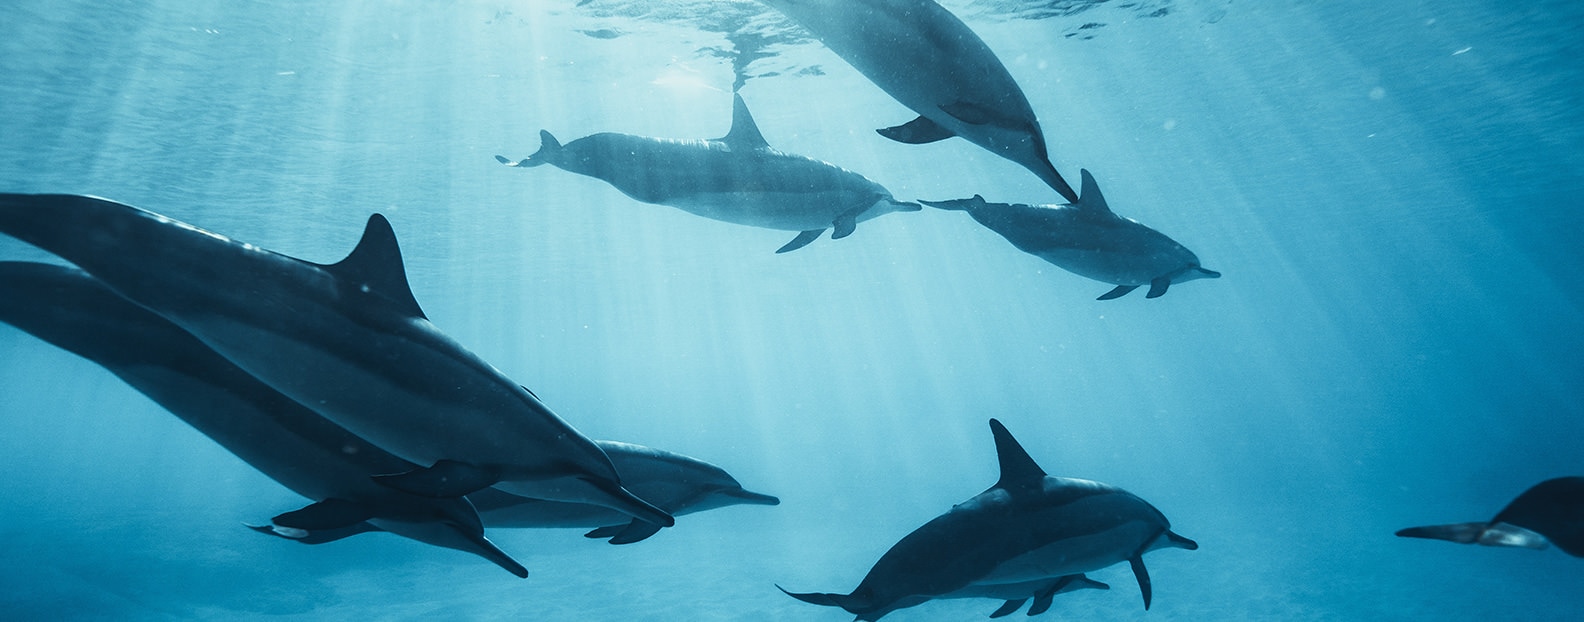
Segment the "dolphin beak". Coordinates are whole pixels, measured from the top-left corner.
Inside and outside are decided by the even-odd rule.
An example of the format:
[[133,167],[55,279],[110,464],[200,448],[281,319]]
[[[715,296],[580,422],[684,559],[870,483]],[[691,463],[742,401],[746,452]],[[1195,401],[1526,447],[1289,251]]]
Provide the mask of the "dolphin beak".
[[723,492],[727,495],[748,504],[765,505],[779,505],[780,501],[777,497],[773,496],[749,491],[745,489],[737,489]]
[[1195,270],[1199,272],[1200,274],[1199,278],[1218,278],[1222,276],[1220,272],[1207,269],[1200,267],[1195,267]]

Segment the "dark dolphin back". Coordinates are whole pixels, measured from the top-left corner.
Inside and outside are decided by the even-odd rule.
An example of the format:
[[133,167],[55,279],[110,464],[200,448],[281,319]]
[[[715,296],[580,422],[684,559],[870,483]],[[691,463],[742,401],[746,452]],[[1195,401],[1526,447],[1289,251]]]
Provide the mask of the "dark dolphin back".
[[1542,534],[1553,544],[1567,553],[1576,557],[1584,557],[1584,477],[1563,477],[1542,482],[1524,492],[1499,513],[1492,521],[1514,525]]

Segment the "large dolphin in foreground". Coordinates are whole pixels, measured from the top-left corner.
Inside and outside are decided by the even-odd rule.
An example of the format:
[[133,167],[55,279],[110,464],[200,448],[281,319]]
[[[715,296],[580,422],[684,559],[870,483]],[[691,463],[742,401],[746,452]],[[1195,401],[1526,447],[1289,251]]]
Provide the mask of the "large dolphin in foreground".
[[1584,477],[1572,476],[1543,481],[1522,493],[1489,521],[1416,527],[1399,530],[1396,535],[1403,537],[1445,540],[1463,544],[1543,549],[1552,544],[1571,556],[1584,558]]
[[1153,298],[1164,295],[1171,284],[1203,278],[1217,278],[1221,273],[1203,268],[1194,253],[1158,231],[1112,212],[1093,177],[1087,170],[1082,170],[1082,198],[1068,206],[989,203],[977,194],[973,198],[938,202],[920,201],[926,205],[942,209],[965,211],[978,222],[1004,237],[1016,247],[1073,273],[1118,286],[1098,298],[1104,300],[1118,298],[1145,284],[1151,285],[1146,297]]
[[467,499],[421,497],[376,484],[371,475],[410,470],[413,465],[373,446],[253,378],[182,329],[124,299],[82,271],[69,267],[23,262],[0,262],[0,320],[102,366],[267,476],[316,503],[276,517],[263,531],[317,543],[363,531],[364,524],[423,542],[475,553],[524,578],[528,571],[485,538],[479,516]]
[[394,234],[384,216],[372,215],[357,248],[333,266],[315,264],[278,254],[120,203],[87,196],[0,194],[0,231],[75,263],[119,294],[177,324],[253,376],[378,447],[425,468],[379,478],[380,482],[403,491],[435,497],[457,497],[492,485],[523,496],[604,505],[661,526],[674,525],[674,518],[622,488],[617,471],[599,447],[560,419],[530,393],[435,328],[423,315],[409,288]]
[[875,620],[892,611],[934,599],[984,595],[1009,601],[995,613],[1005,616],[1029,598],[1037,599],[1031,615],[1043,612],[1051,595],[1072,589],[1081,574],[1125,561],[1131,564],[1148,610],[1151,599],[1151,583],[1142,559],[1143,553],[1163,548],[1196,549],[1198,544],[1171,531],[1169,521],[1151,505],[1126,491],[1099,482],[1047,476],[999,421],[990,419],[1002,474],[995,485],[913,531],[888,550],[850,594],[786,592],[795,598],[814,604],[840,607],[863,620]]
[[497,154],[496,160],[513,167],[535,167],[546,163],[576,173],[604,180],[628,196],[642,202],[671,206],[714,220],[773,229],[801,232],[776,252],[790,252],[813,242],[825,229],[834,228],[832,239],[847,237],[859,223],[893,211],[918,211],[918,204],[896,201],[887,189],[857,173],[820,161],[771,149],[762,136],[741,97],[734,95],[733,125],[725,137],[715,140],[676,140],[603,132],[562,144],[547,131],[541,131],[541,148],[529,157],[515,162]]
[[1050,163],[1045,138],[1026,96],[996,55],[966,24],[932,0],[760,0],[796,21],[880,88],[921,116],[903,125],[879,130],[882,135],[903,143],[922,144],[959,136],[1031,171],[1069,202],[1077,203],[1079,197]]

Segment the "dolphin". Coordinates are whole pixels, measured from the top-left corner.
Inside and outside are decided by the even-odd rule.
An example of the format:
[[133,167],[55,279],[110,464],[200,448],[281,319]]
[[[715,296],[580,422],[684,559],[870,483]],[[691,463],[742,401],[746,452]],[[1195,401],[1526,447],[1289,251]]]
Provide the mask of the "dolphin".
[[427,543],[474,553],[524,578],[527,570],[485,538],[479,515],[465,498],[433,498],[409,494],[375,483],[371,475],[412,469],[416,466],[378,449],[262,383],[172,323],[120,297],[88,274],[70,267],[24,262],[0,262],[0,320],[64,349],[99,364],[267,476],[316,503],[275,517],[270,525],[255,529],[311,543],[325,542],[375,528]]
[[124,297],[178,325],[254,377],[374,445],[423,468],[380,476],[377,481],[402,491],[436,497],[457,497],[492,485],[523,496],[604,505],[661,526],[673,526],[674,518],[622,488],[617,471],[600,448],[559,418],[528,391],[439,331],[424,315],[409,289],[394,233],[384,216],[373,214],[357,247],[342,262],[318,265],[246,244],[131,206],[89,196],[0,194],[0,230],[75,264]]
[[743,225],[801,232],[775,252],[783,253],[802,248],[833,227],[832,240],[850,236],[858,223],[895,211],[920,211],[916,203],[896,201],[887,189],[857,173],[812,158],[784,153],[771,148],[762,136],[740,95],[734,95],[734,121],[727,135],[717,140],[680,140],[655,138],[616,133],[597,133],[563,145],[547,131],[540,131],[542,145],[536,153],[517,162],[497,155],[496,160],[513,167],[534,167],[548,163],[568,171],[604,180],[628,196],[642,202],[671,206],[706,218]]
[[[858,586],[850,594],[782,592],[805,602],[841,608],[858,616],[856,620],[875,620],[892,611],[934,599],[983,590],[992,597],[1015,601],[1033,596],[1041,600],[1061,590],[1060,578],[1096,570],[1124,561],[1130,562],[1148,610],[1151,600],[1151,582],[1142,559],[1143,553],[1164,548],[1198,549],[1198,544],[1171,531],[1169,521],[1155,508],[1138,497],[1116,487],[1092,481],[1047,476],[999,421],[990,419],[1002,475],[995,485],[913,531],[883,555]],[[997,612],[1003,615],[1018,607],[1010,602]],[[992,586],[1000,586],[1009,591],[991,592]]]
[[1165,294],[1170,285],[1202,278],[1219,278],[1221,273],[1203,268],[1194,253],[1158,231],[1112,212],[1089,170],[1081,170],[1082,198],[1069,206],[987,203],[979,194],[970,199],[920,203],[941,209],[965,211],[979,223],[1004,237],[1020,250],[1037,256],[1067,271],[1118,286],[1097,299],[1106,300],[1118,298],[1145,284],[1151,285],[1146,298],[1155,298]]
[[1543,481],[1522,493],[1489,521],[1405,528],[1396,532],[1396,536],[1445,540],[1463,544],[1543,549],[1552,544],[1571,556],[1584,558],[1584,477],[1570,476]]
[[[779,498],[747,490],[721,467],[688,456],[625,442],[596,440],[621,475],[624,486],[674,517],[738,504],[779,505]],[[655,533],[658,527],[652,523],[628,517],[617,511],[596,505],[536,500],[487,489],[469,495],[489,527],[598,527],[585,535],[590,538],[608,539],[611,544],[626,544],[644,539]]]
[[921,116],[903,125],[877,130],[883,136],[902,143],[923,144],[958,136],[1026,168],[1071,203],[1080,198],[1051,164],[1042,130],[1023,91],[987,44],[957,17],[932,0],[760,0],[797,22],[881,89]]

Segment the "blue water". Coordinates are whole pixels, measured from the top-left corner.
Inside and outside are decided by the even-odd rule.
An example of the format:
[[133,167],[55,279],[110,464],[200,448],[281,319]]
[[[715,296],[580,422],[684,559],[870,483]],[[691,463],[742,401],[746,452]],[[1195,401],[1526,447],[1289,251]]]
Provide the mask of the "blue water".
[[[1584,610],[1584,563],[1559,552],[1474,547],[1392,537],[1402,526],[1487,519],[1521,490],[1548,477],[1584,474],[1583,345],[1584,3],[1335,1],[946,2],[992,46],[1027,92],[1063,174],[1094,170],[1113,209],[1177,238],[1224,278],[1177,285],[1162,299],[1093,300],[1108,288],[1024,254],[959,213],[929,210],[868,220],[850,237],[775,256],[791,233],[726,224],[629,199],[602,182],[551,168],[505,169],[491,156],[526,157],[545,128],[565,140],[605,130],[677,138],[718,137],[727,130],[735,81],[771,146],[855,169],[904,198],[1053,203],[1056,195],[1026,171],[961,140],[906,147],[872,133],[912,114],[828,51],[752,1],[478,2],[86,2],[9,0],[0,6],[0,191],[101,194],[309,261],[333,262],[350,250],[370,212],[386,213],[400,237],[415,295],[437,326],[527,387],[586,435],[641,443],[707,459],[784,503],[701,512],[641,544],[614,548],[569,530],[492,530],[491,537],[534,573],[521,581],[480,559],[379,533],[310,548],[243,529],[305,503],[92,364],[0,324],[0,619],[294,618],[608,620],[849,620],[847,613],[796,602],[775,589],[847,592],[899,537],[994,482],[996,465],[986,419],[1001,418],[1048,472],[1109,482],[1148,499],[1203,548],[1150,553],[1155,605],[1145,613],[1126,564],[1090,574],[1113,588],[1060,596],[1049,618],[1112,620],[1566,620]],[[892,614],[887,620],[983,620],[997,602],[939,601]],[[0,259],[50,260],[17,242],[0,238]]]

